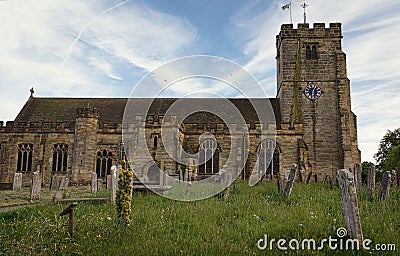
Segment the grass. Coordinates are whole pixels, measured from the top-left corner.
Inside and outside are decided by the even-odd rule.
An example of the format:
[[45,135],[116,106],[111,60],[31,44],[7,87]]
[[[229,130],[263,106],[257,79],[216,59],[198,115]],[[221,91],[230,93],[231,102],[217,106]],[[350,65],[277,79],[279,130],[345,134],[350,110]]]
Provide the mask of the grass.
[[[276,189],[276,183],[263,183],[249,188],[244,180],[238,184],[238,190],[231,193],[229,200],[225,201],[218,195],[208,199],[194,202],[177,202],[150,193],[134,193],[132,204],[132,222],[130,226],[123,226],[116,216],[115,206],[109,203],[79,203],[75,211],[75,233],[71,239],[68,235],[68,216],[58,216],[69,204],[53,204],[46,206],[39,206],[0,214],[0,255],[6,255],[272,255],[279,255],[283,252],[278,250],[275,243],[274,250],[260,251],[255,244],[268,233],[269,239],[314,239],[318,241],[329,236],[336,237],[336,229],[344,226],[339,189],[329,190],[329,186],[321,184],[295,184],[290,198],[286,199]],[[374,245],[378,243],[391,243],[400,246],[400,192],[398,188],[393,188],[389,198],[383,202],[366,197],[364,190],[359,195],[359,204],[364,237],[372,240]],[[288,255],[363,255],[371,252],[341,251],[330,251],[327,246],[321,251],[288,251]],[[380,255],[390,255],[389,251]]]
[[[15,206],[28,205],[39,204],[45,202],[52,202],[53,198],[57,191],[55,190],[51,190],[48,188],[42,187],[40,192],[41,200],[37,201],[30,202],[30,187],[21,187],[23,188],[19,191],[8,190],[0,191],[0,212],[2,208]],[[90,186],[72,186],[63,192],[65,198],[90,197],[100,197],[101,194],[107,193],[104,189],[98,193],[94,195],[90,193]]]

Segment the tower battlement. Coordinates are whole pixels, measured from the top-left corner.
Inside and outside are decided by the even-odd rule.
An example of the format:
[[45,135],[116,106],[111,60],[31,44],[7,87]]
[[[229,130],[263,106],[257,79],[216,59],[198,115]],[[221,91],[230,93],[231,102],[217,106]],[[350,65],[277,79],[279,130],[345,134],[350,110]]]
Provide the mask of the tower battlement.
[[306,23],[299,23],[297,29],[293,28],[293,24],[281,24],[281,31],[279,35],[277,35],[277,39],[282,38],[286,38],[299,37],[297,38],[306,37],[325,37],[323,38],[332,37],[338,37],[342,38],[341,23],[330,23],[328,28],[324,23],[314,23],[311,29],[310,24]]

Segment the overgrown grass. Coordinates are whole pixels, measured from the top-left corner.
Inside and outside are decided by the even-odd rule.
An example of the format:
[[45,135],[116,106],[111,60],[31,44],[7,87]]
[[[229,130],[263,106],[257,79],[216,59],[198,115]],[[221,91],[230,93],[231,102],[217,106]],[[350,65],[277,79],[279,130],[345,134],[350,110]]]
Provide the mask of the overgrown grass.
[[[130,226],[124,226],[116,217],[115,206],[109,203],[79,203],[75,211],[75,233],[71,239],[68,235],[68,216],[58,217],[69,204],[58,204],[31,208],[0,214],[0,254],[7,255],[272,255],[279,255],[283,252],[278,250],[275,242],[273,252],[268,249],[262,251],[257,248],[256,243],[267,234],[269,239],[314,239],[318,241],[331,236],[336,238],[336,229],[344,226],[339,189],[335,188],[331,191],[327,185],[319,184],[295,184],[291,197],[287,200],[276,189],[276,183],[264,183],[249,188],[246,182],[242,181],[238,183],[238,190],[231,193],[229,200],[225,201],[219,196],[196,202],[177,202],[149,193],[134,193],[132,204],[132,222]],[[364,190],[360,195],[359,203],[364,236],[376,243],[391,243],[400,246],[400,197],[399,188],[391,189],[390,199],[384,201],[372,200],[366,196]],[[305,255],[355,255],[370,254],[370,252],[342,251],[331,251],[326,245],[323,251],[288,251],[288,254]],[[390,255],[389,251],[381,255]]]

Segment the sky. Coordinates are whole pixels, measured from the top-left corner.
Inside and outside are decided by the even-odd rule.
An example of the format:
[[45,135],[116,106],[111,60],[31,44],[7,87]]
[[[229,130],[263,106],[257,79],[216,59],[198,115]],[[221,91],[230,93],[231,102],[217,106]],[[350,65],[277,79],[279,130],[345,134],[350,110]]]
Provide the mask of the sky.
[[[225,58],[240,65],[257,79],[269,97],[276,97],[275,37],[279,32],[281,24],[290,22],[289,10],[280,9],[290,0],[118,0],[68,0],[0,0],[0,120],[9,121],[14,119],[30,95],[29,88],[34,87],[36,97],[129,97],[133,89],[145,75],[162,65],[175,59],[193,55],[210,55]],[[307,22],[311,24],[317,22],[341,22],[343,33],[343,50],[347,55],[347,73],[351,82],[352,110],[358,117],[358,131],[359,147],[362,152],[362,160],[375,162],[373,156],[377,151],[380,140],[388,129],[392,130],[400,127],[400,95],[399,91],[400,73],[399,69],[400,61],[400,1],[367,0],[359,1],[337,0],[308,0]],[[294,28],[302,22],[303,16],[300,0],[291,0]],[[172,96],[178,97],[193,89],[176,87]],[[222,95],[229,98],[233,95]]]

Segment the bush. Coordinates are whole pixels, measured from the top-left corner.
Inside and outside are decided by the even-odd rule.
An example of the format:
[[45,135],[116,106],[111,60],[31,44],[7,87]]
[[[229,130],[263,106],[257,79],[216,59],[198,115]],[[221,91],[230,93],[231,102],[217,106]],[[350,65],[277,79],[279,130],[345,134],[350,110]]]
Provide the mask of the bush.
[[124,161],[122,164],[122,168],[119,174],[118,189],[116,192],[116,201],[117,213],[118,217],[123,219],[122,220],[126,223],[124,224],[129,224],[131,220],[130,221],[131,203],[131,197],[132,183],[133,175],[132,171],[126,162]]

